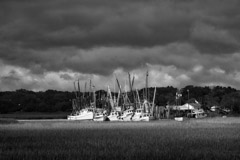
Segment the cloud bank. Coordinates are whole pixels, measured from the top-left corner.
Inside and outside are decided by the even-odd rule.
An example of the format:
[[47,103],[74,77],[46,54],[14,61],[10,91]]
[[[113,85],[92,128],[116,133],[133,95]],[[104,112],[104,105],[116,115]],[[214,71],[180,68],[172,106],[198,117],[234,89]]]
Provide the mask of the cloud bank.
[[150,86],[163,86],[172,85],[176,87],[183,87],[188,84],[199,85],[228,85],[239,88],[240,80],[240,67],[239,63],[240,57],[240,13],[238,0],[231,0],[227,2],[222,0],[208,0],[204,1],[198,0],[191,1],[187,0],[182,1],[168,0],[153,1],[107,0],[100,1],[94,0],[66,0],[34,1],[26,0],[22,1],[10,0],[2,0],[0,4],[0,64],[1,68],[0,79],[1,90],[13,90],[21,88],[36,90],[54,89],[59,90],[73,90],[73,80],[80,79],[82,84],[91,79],[95,82],[99,89],[103,89],[108,85],[113,85],[114,74],[121,79],[123,86],[128,72],[136,75],[136,88],[144,87],[144,78],[146,70],[150,70]]

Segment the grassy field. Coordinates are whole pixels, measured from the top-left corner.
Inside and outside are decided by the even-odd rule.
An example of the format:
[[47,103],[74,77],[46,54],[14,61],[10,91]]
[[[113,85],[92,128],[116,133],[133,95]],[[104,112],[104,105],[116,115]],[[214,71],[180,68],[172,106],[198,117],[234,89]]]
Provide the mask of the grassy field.
[[49,113],[43,112],[45,113],[39,112],[16,112],[14,113],[4,114],[0,114],[0,118],[4,118],[19,119],[65,119],[68,117],[66,116],[70,114],[70,112],[57,112]]
[[164,120],[149,122],[71,122],[49,121],[43,122],[33,121],[8,124],[0,124],[0,159],[35,159],[87,159],[174,159],[172,160],[181,159],[187,160],[192,159],[208,159],[215,160],[228,159],[235,160],[240,159],[240,118],[209,118],[207,119],[197,120],[193,119],[182,122],[177,122],[173,120]]

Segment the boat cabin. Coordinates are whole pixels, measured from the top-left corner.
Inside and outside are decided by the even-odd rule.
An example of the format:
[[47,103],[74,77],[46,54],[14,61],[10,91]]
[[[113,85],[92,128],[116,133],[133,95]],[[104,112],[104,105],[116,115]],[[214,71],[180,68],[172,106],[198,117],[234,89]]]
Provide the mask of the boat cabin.
[[142,115],[141,114],[140,118],[145,117],[152,117],[152,114],[148,113],[146,113]]
[[118,112],[111,112],[111,114],[112,116],[117,115],[118,117]]
[[142,109],[138,109],[137,108],[136,113],[142,113],[144,111]]

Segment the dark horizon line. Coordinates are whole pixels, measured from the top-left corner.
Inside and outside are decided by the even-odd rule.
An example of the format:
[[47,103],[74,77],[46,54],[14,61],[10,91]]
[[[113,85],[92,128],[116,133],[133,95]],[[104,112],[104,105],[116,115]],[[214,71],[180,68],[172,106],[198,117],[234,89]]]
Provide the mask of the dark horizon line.
[[[206,88],[212,89],[216,87],[229,88],[237,90],[235,91],[240,91],[240,89],[237,89],[229,85],[230,86],[216,85],[208,86],[192,85],[187,85],[184,87],[180,88],[172,86],[158,87],[156,87],[157,89],[160,88],[172,88],[176,89],[180,91],[186,88],[195,87],[199,87],[203,88],[208,87]],[[0,92],[15,92],[20,90],[24,90],[33,92],[37,93],[38,92],[45,92],[49,91],[66,92],[77,92],[73,90],[75,89],[71,90],[73,91],[63,90],[50,89],[35,91],[22,88],[19,89],[13,90],[9,90],[1,91],[0,89]],[[105,89],[99,89],[94,92],[102,91],[106,91],[107,93],[107,90]],[[133,89],[134,91],[136,90],[140,90],[138,91],[143,90],[147,88],[144,87],[140,89]],[[88,93],[93,91],[85,91],[87,92],[80,91],[80,93]],[[155,87],[149,87],[146,89],[152,89],[152,88],[154,89]],[[115,91],[116,92],[110,91],[113,93],[118,93],[118,90],[117,92]],[[126,91],[129,92],[131,91]],[[77,91],[78,93],[78,90]]]

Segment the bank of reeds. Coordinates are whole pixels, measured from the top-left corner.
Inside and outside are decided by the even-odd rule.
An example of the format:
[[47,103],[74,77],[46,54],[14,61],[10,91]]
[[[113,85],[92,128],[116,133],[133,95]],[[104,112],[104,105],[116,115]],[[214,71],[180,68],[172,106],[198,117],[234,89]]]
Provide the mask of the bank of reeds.
[[188,120],[184,122],[178,122],[171,120],[166,120],[150,122],[87,122],[30,122],[7,125],[0,125],[0,156],[4,159],[91,159],[175,159],[215,159],[219,160],[224,159],[240,159],[240,154],[239,150],[240,146],[240,124],[239,119],[230,118],[225,120],[220,119],[192,120]]

